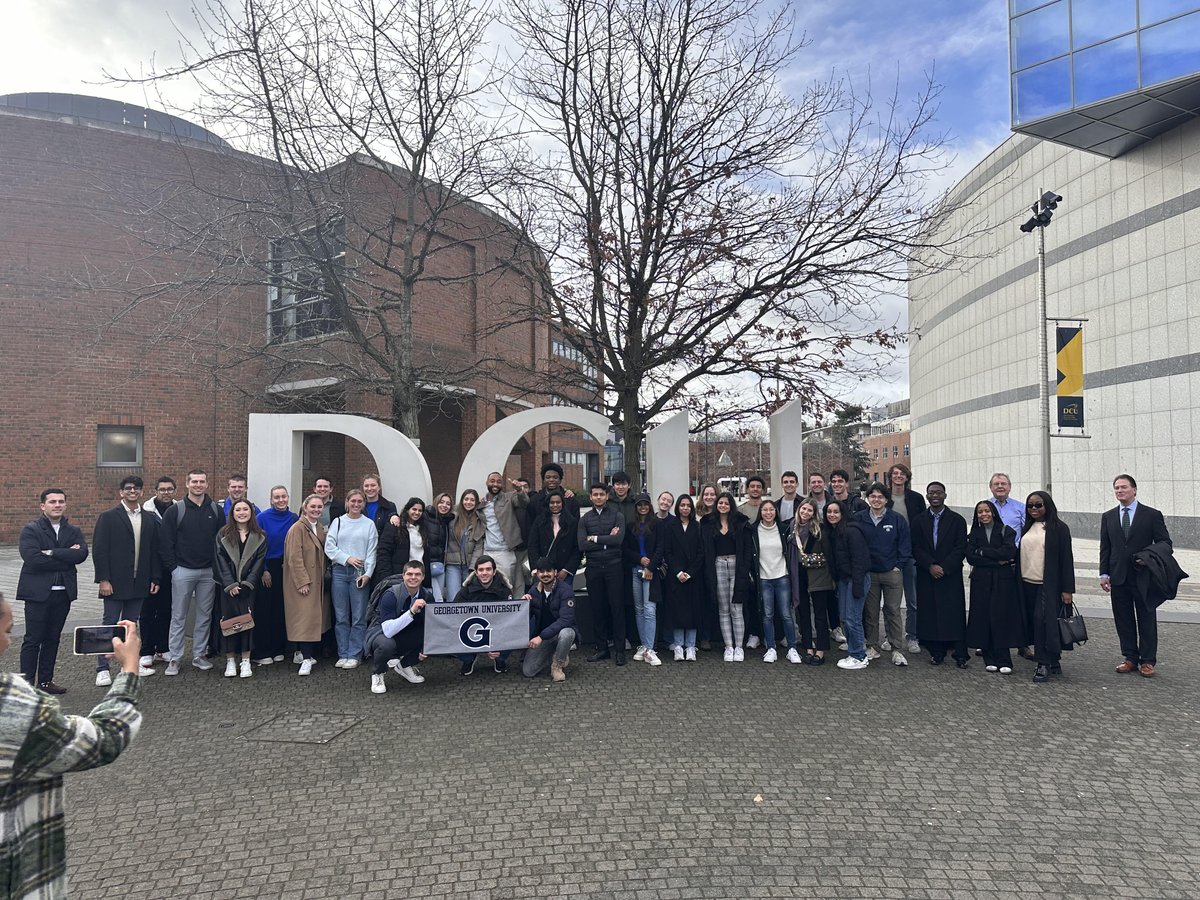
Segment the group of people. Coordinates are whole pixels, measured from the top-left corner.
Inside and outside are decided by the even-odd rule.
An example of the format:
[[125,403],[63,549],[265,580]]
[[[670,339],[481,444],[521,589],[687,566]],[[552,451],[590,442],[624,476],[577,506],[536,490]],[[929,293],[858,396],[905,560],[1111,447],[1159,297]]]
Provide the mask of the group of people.
[[[91,548],[105,623],[140,621],[142,650],[137,674],[177,676],[185,660],[188,616],[193,616],[190,661],[200,671],[214,668],[209,656],[225,654],[225,676],[251,678],[255,667],[283,663],[289,651],[301,677],[311,674],[325,643],[341,669],[372,662],[372,691],[383,692],[388,669],[417,684],[425,606],[459,600],[528,600],[530,631],[521,671],[564,680],[570,652],[580,637],[573,586],[582,566],[595,645],[588,661],[642,662],[695,661],[699,650],[719,647],[730,664],[761,648],[763,661],[823,666],[835,645],[846,653],[836,666],[855,671],[886,654],[899,667],[924,649],[931,665],[970,666],[969,647],[979,650],[987,673],[1012,673],[1012,648],[1035,664],[1035,682],[1062,672],[1059,619],[1072,605],[1075,586],[1071,536],[1048,493],[1034,490],[1023,503],[1013,499],[1008,475],[993,475],[988,498],[975,505],[970,523],[948,507],[945,485],[930,481],[923,495],[912,488],[910,469],[898,463],[862,497],[851,494],[849,473],[809,474],[804,495],[796,472],[784,472],[779,497],[766,497],[764,478],[751,477],[744,502],[707,484],[694,496],[634,494],[625,472],[590,487],[585,501],[563,486],[561,466],[543,465],[540,490],[492,472],[484,490],[409,499],[401,508],[386,498],[374,473],[337,501],[328,478],[318,478],[295,513],[285,486],[273,486],[263,511],[247,500],[245,476],[232,476],[223,503],[210,498],[205,471],[189,471],[181,499],[171,477],[160,478],[144,504],[140,477],[122,478],[119,504],[97,518]],[[1100,583],[1111,595],[1123,659],[1117,671],[1156,674],[1156,604],[1174,592],[1170,539],[1161,513],[1136,501],[1136,480],[1124,473],[1113,481],[1118,506],[1103,517]],[[75,568],[90,552],[81,531],[65,518],[66,493],[50,488],[41,495],[41,516],[21,531],[22,572],[17,597],[27,604],[21,667],[26,679],[50,694],[65,691],[53,679],[59,636],[77,590]],[[111,685],[107,656],[96,662],[96,684]],[[508,651],[490,654],[494,671],[506,672]],[[460,657],[463,676],[475,670],[474,653]]]

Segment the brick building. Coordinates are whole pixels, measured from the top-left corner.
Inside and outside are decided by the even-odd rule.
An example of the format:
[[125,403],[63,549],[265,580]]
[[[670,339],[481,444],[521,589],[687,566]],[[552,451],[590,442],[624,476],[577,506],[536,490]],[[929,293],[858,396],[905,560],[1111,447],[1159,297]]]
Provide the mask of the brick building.
[[[50,484],[67,490],[70,516],[89,533],[96,514],[116,502],[116,483],[126,474],[182,477],[190,467],[207,468],[214,495],[222,496],[226,476],[246,469],[246,416],[253,412],[346,412],[391,421],[391,398],[347,377],[355,348],[331,328],[318,291],[300,291],[307,272],[286,270],[287,260],[268,216],[254,218],[255,203],[270,186],[271,167],[184,120],[115,102],[71,95],[0,95],[0,352],[7,374],[6,427],[0,437],[0,482],[9,501],[0,512],[0,540],[9,541],[36,512],[37,493]],[[505,261],[514,239],[507,222],[476,204],[460,234],[446,235],[450,251],[439,256],[441,283],[422,284],[412,303],[414,343],[428,359],[487,360],[462,381],[422,385],[420,442],[437,490],[453,489],[465,450],[489,424],[525,408],[565,402],[590,406],[584,392],[550,398],[522,388],[522,374],[560,365],[587,368],[546,325],[532,321],[503,327],[504,296],[532,296],[537,283]],[[357,213],[344,221],[340,264],[362,284],[387,290],[387,271],[373,271],[363,220],[395,217],[398,201],[377,168],[351,157],[337,169],[343,204]],[[543,461],[566,459],[567,482],[579,485],[600,468],[601,444],[567,427],[547,426],[526,434],[509,458],[508,474],[535,478]],[[331,477],[339,494],[376,466],[362,446],[339,435],[315,433],[305,443],[306,484],[317,473]]]

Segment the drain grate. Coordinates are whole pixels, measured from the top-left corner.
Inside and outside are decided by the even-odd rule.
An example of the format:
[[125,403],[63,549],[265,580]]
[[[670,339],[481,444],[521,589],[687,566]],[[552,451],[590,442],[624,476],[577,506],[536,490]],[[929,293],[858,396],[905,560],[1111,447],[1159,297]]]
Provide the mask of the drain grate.
[[347,731],[363,719],[359,716],[340,714],[310,713],[284,713],[270,719],[242,735],[246,739],[257,741],[311,744],[327,744]]

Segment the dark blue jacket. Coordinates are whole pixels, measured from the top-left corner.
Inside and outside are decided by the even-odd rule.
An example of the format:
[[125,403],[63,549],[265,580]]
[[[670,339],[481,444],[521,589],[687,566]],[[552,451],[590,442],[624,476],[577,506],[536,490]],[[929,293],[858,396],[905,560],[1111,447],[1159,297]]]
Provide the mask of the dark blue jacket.
[[[19,577],[16,596],[18,600],[47,601],[55,585],[65,586],[68,600],[75,601],[78,592],[76,566],[88,558],[88,546],[80,529],[63,516],[57,536],[47,516],[42,516],[24,526],[19,534],[19,551],[23,562]],[[78,543],[80,549],[70,549]]]
[[910,529],[904,519],[892,510],[886,508],[880,524],[875,525],[869,509],[856,514],[855,519],[863,525],[862,532],[866,538],[870,556],[870,571],[874,573],[884,573],[896,568],[902,568],[912,557]]
[[531,597],[530,616],[530,637],[538,636],[544,641],[555,641],[563,628],[575,628],[575,602],[572,588],[565,582],[557,581],[545,602],[537,584],[526,593]]
[[[382,623],[399,617],[411,607],[412,603],[406,587],[402,582],[386,589],[380,597],[378,603],[372,614],[364,640],[364,647],[370,653],[375,639],[383,634]],[[432,592],[423,586],[418,589],[418,598],[425,600],[427,604],[435,602]],[[408,628],[424,629],[423,609],[414,614],[414,621]]]

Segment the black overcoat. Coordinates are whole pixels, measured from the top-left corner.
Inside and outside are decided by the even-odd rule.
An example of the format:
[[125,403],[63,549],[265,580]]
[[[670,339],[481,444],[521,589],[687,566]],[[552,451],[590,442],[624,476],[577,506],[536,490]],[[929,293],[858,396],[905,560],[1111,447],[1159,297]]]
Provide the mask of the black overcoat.
[[97,519],[93,532],[92,553],[96,584],[107,580],[114,588],[110,599],[122,601],[148,598],[151,583],[160,584],[162,579],[158,542],[160,523],[155,515],[143,511],[139,516],[140,535],[137,570],[134,572],[134,537],[133,526],[123,504],[102,513]]
[[[938,525],[938,539],[935,547],[933,538],[934,518],[928,510],[914,517],[911,529],[912,550],[916,566],[917,615],[917,634],[921,641],[956,642],[964,638],[966,626],[966,599],[962,572],[967,550],[967,532],[965,518],[947,507],[941,515]],[[944,571],[943,576],[935,579],[929,570],[932,565],[940,565]]]
[[988,650],[995,650],[1023,646],[1022,608],[1014,561],[1017,552],[1015,530],[998,521],[993,525],[990,541],[983,526],[973,528],[967,539],[967,561],[972,567],[970,575],[970,607],[967,625],[967,645]]

